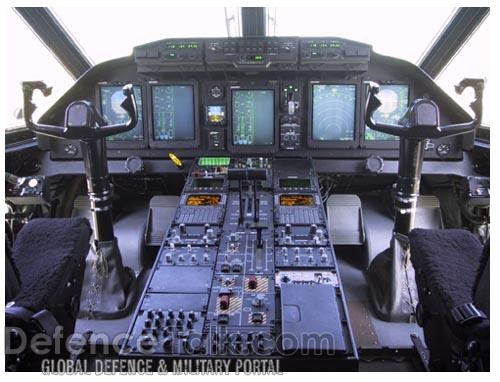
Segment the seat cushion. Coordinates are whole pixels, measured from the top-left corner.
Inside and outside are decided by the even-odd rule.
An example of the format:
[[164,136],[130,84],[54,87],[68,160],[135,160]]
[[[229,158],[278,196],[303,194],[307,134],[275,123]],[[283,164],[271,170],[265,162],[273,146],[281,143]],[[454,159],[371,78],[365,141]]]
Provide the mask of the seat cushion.
[[24,226],[17,236],[12,252],[12,260],[19,273],[21,289],[15,298],[15,304],[36,312],[42,309],[50,308],[58,298],[58,291],[65,287],[62,285],[78,266],[82,264],[88,253],[91,230],[89,222],[83,218],[63,218],[61,219],[34,219]]
[[411,260],[415,268],[423,273],[430,291],[436,294],[448,310],[466,303],[473,303],[474,286],[482,252],[482,246],[478,239],[468,231],[455,229],[443,230],[436,230],[414,229],[409,235],[411,255]]

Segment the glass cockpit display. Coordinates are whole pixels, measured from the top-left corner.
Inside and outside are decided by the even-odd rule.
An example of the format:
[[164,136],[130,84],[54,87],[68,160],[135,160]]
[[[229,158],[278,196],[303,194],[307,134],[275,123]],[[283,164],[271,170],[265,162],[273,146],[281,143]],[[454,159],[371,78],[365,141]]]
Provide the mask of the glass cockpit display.
[[[120,106],[125,98],[123,94],[122,86],[114,85],[104,85],[99,88],[101,112],[103,117],[108,124],[117,124],[126,122],[130,119],[128,113]],[[133,86],[133,89],[138,111],[138,121],[136,126],[132,130],[119,134],[107,137],[107,141],[140,141],[144,140],[142,101],[142,90],[140,86]]]
[[238,89],[232,91],[232,139],[234,145],[250,145],[265,146],[274,144],[274,90],[269,89],[247,90]]
[[152,90],[153,131],[153,137],[155,141],[187,141],[195,139],[194,89],[192,85],[153,85]]
[[[382,104],[374,113],[373,117],[376,122],[390,124],[397,124],[399,120],[403,115],[408,107],[409,95],[409,89],[408,85],[392,84],[382,84],[377,96],[382,103]],[[396,136],[372,130],[366,125],[365,132],[365,140],[367,141],[398,140]]]
[[313,98],[312,101],[312,139],[318,141],[349,141],[354,139],[355,121],[356,89],[356,85],[346,84],[314,84],[312,91]]
[[221,125],[225,123],[226,115],[226,111],[225,106],[221,105],[208,105],[207,108],[206,113],[206,117],[208,124],[213,125]]

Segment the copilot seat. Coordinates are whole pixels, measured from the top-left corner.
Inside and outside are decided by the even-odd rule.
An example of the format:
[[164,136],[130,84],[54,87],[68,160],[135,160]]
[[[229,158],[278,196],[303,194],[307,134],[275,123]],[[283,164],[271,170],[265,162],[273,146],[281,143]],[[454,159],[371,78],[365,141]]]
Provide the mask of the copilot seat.
[[411,260],[415,269],[419,300],[417,308],[417,321],[424,330],[425,341],[430,351],[429,369],[434,370],[458,371],[463,370],[489,370],[489,242],[483,247],[477,238],[468,231],[455,229],[435,230],[413,229],[409,235],[411,255]]

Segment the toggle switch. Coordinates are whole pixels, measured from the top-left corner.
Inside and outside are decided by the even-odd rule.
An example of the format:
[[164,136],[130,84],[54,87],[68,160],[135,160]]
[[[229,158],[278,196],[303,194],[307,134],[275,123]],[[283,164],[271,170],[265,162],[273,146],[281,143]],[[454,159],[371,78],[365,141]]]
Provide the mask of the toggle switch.
[[170,351],[172,348],[172,346],[173,340],[171,335],[167,335],[164,340],[162,345],[164,350],[166,351]]
[[186,229],[186,225],[183,223],[182,222],[179,226],[180,234],[182,235],[186,235],[187,231]]
[[265,299],[264,295],[260,294],[258,294],[252,301],[252,305],[255,307],[260,307],[264,306],[264,299]]
[[185,314],[183,309],[180,309],[178,313],[178,317],[179,319],[183,319],[185,318]]
[[311,224],[310,229],[310,234],[312,235],[316,234],[317,230],[317,225],[315,224]]

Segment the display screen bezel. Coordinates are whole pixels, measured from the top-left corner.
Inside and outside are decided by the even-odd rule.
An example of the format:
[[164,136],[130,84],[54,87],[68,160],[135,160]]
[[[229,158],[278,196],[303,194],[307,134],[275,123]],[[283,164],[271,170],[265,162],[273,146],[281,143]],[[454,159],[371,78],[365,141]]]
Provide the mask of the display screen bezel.
[[144,84],[133,81],[128,82],[101,82],[96,85],[96,106],[101,116],[103,112],[101,101],[102,101],[101,90],[104,87],[122,87],[129,83],[132,83],[133,87],[140,87],[142,99],[141,98],[142,107],[141,114],[142,118],[143,138],[142,140],[120,140],[116,141],[110,140],[106,140],[106,146],[110,149],[127,149],[144,148],[148,147],[149,136],[147,126],[148,125],[145,112],[146,105],[145,101],[146,97],[145,96],[146,92]]
[[[189,148],[198,148],[200,141],[199,114],[199,90],[197,81],[191,80],[193,81],[149,81],[147,87],[148,110],[149,144],[151,148],[176,148],[180,149]],[[194,139],[190,140],[181,140],[163,141],[154,139],[154,132],[155,130],[153,112],[154,108],[153,101],[153,88],[156,86],[191,86],[193,89],[193,102],[194,124]]]
[[[309,81],[308,86],[308,125],[307,142],[309,148],[317,149],[338,148],[347,148],[351,149],[356,147],[358,142],[359,134],[360,106],[360,91],[361,85],[360,81],[346,80],[340,81]],[[317,140],[313,138],[313,110],[314,104],[313,95],[313,90],[315,85],[346,85],[350,86],[354,85],[355,89],[354,119],[353,132],[353,140],[347,140],[327,141]]]
[[[278,118],[279,92],[277,84],[275,85],[264,84],[246,85],[240,85],[230,86],[228,93],[227,91],[229,104],[227,110],[227,114],[229,123],[228,146],[229,151],[233,153],[255,153],[259,152],[268,153],[274,153],[278,151],[279,143]],[[273,90],[273,144],[267,145],[235,145],[233,142],[233,92],[236,91],[254,91],[263,90]]]

